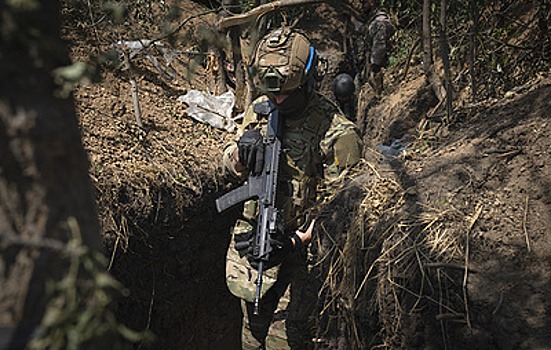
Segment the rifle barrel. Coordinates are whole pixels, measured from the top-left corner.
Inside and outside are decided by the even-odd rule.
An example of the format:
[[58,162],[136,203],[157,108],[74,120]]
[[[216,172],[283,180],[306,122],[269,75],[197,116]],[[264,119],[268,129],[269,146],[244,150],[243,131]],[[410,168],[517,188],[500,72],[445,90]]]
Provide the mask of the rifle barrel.
[[254,303],[254,307],[253,314],[255,315],[259,315],[260,311],[260,297],[262,286],[262,279],[264,266],[264,262],[261,260],[258,265],[258,274],[256,282],[257,287],[256,290]]

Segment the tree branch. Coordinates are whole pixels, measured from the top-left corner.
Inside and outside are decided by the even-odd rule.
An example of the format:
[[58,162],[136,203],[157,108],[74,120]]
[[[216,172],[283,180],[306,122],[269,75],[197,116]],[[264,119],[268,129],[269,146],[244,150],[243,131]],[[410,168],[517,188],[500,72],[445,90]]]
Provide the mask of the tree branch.
[[260,17],[268,13],[281,8],[317,3],[334,3],[347,8],[355,16],[359,17],[360,15],[357,11],[348,4],[345,3],[341,0],[279,0],[258,6],[245,13],[225,18],[224,18],[217,23],[220,28],[229,28],[229,27],[241,25]]

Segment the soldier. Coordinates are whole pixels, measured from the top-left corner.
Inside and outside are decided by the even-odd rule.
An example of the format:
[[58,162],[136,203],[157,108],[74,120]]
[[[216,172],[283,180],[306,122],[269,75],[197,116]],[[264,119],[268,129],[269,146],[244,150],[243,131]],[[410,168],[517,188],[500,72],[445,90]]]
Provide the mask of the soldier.
[[[363,38],[366,52],[368,56],[367,61],[361,69],[364,75],[368,75],[367,79],[377,95],[381,95],[383,88],[383,68],[388,67],[388,57],[391,50],[390,39],[396,30],[391,23],[388,15],[385,11],[378,9],[377,0],[364,0],[362,7],[364,20],[367,25],[359,24],[360,28],[363,28]],[[367,68],[367,72],[363,71]]]
[[[240,179],[246,179],[249,169],[255,169],[255,152],[262,152],[262,136],[266,131],[266,119],[254,111],[254,104],[270,99],[283,121],[283,130],[280,137],[283,151],[281,156],[276,201],[283,220],[283,231],[275,240],[280,250],[264,275],[259,315],[255,315],[253,311],[255,268],[250,264],[248,243],[254,234],[257,203],[251,200],[244,204],[243,217],[237,221],[232,231],[232,239],[227,258],[227,283],[231,292],[243,300],[243,348],[302,349],[312,340],[310,317],[317,298],[317,283],[309,272],[307,261],[307,247],[312,235],[314,220],[306,219],[306,212],[316,200],[317,190],[322,180],[329,180],[359,161],[362,147],[358,131],[353,123],[346,119],[335,104],[322,96],[315,90],[316,51],[304,34],[283,26],[272,31],[260,40],[255,50],[250,69],[255,85],[264,95],[255,100],[246,112],[235,142],[224,148],[224,167]],[[290,284],[290,300],[287,306],[287,288]]]
[[354,122],[356,121],[356,100],[355,91],[356,89],[353,77],[346,73],[342,73],[337,75],[332,84],[332,89],[334,97],[337,103],[348,119]]

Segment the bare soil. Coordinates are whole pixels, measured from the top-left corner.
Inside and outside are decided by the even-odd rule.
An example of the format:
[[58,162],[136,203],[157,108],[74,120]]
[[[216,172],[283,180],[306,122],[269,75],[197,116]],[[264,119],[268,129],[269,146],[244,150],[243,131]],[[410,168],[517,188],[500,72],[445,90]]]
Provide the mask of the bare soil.
[[[360,203],[371,210],[362,247],[371,247],[355,260],[364,272],[353,279],[353,289],[341,293],[352,300],[358,290],[369,302],[354,301],[351,316],[355,321],[320,335],[319,348],[348,348],[357,336],[363,349],[372,346],[401,349],[551,349],[551,134],[551,81],[546,71],[506,97],[487,100],[473,106],[463,102],[455,120],[447,125],[425,117],[438,102],[424,78],[419,65],[412,65],[407,77],[402,77],[403,66],[396,66],[387,71],[387,91],[381,99],[375,99],[368,85],[361,87],[358,125],[364,134],[366,166],[359,189],[347,189],[329,205]],[[224,264],[229,228],[240,210],[219,214],[214,209],[214,199],[234,184],[217,168],[221,151],[231,134],[197,122],[185,115],[186,106],[175,100],[191,88],[205,90],[214,85],[215,73],[197,64],[190,75],[191,56],[182,53],[175,80],[162,79],[149,61],[136,59],[134,74],[139,90],[143,127],[137,126],[128,71],[105,70],[99,83],[78,85],[75,94],[84,143],[91,162],[90,175],[97,192],[104,242],[111,260],[109,270],[128,288],[128,296],[119,302],[118,318],[136,330],[151,330],[157,337],[154,344],[143,344],[142,348],[191,349],[238,349],[241,320],[239,303],[225,287]],[[329,58],[329,71],[320,88],[326,93],[344,58],[342,39],[346,34],[340,13],[321,5],[303,25],[322,54]],[[115,43],[112,33],[94,31],[94,26],[77,26],[78,21],[66,19],[65,31],[74,60],[87,60],[90,53],[111,49],[107,43]],[[408,150],[395,159],[381,161],[377,146],[405,136],[411,134]],[[325,220],[333,235],[347,237],[346,231],[355,224],[336,215]],[[201,4],[183,1],[181,19],[205,10]],[[411,265],[399,272],[400,257],[415,251]],[[340,313],[337,306],[321,316],[320,326],[330,324],[330,312]],[[361,282],[372,264],[376,265],[364,288]],[[214,17],[200,17],[193,25],[212,22]],[[382,194],[379,203],[373,190],[380,188]]]
[[[437,145],[416,149],[402,161],[393,165],[404,187],[416,193],[416,218],[425,215],[436,223],[441,224],[442,241],[435,241],[434,249],[441,249],[442,254],[454,257],[451,261],[470,268],[470,272],[460,271],[462,275],[450,279],[462,284],[454,288],[461,298],[468,301],[468,306],[463,302],[463,310],[439,310],[435,318],[449,317],[445,326],[449,336],[434,341],[434,348],[442,348],[445,340],[449,349],[544,349],[549,347],[549,260],[550,256],[549,235],[551,229],[549,140],[550,134],[549,121],[551,110],[548,95],[551,91],[550,80],[546,78],[536,83],[526,92],[483,109],[467,121],[455,125]],[[458,243],[442,249],[449,238]],[[454,246],[461,248],[460,252],[449,252]],[[449,268],[443,267],[445,273],[453,273]]]

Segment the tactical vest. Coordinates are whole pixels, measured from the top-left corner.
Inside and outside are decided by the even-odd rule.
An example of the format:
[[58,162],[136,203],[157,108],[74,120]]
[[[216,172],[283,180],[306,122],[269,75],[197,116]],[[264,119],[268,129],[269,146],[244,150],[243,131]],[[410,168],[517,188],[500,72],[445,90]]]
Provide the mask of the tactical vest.
[[[354,124],[343,116],[336,105],[315,92],[301,116],[294,118],[287,118],[281,139],[283,152],[280,163],[280,173],[276,198],[277,206],[281,211],[286,234],[291,234],[305,223],[305,212],[316,199],[317,186],[322,179],[339,174],[340,167],[346,167],[354,164],[359,160],[361,151],[361,141]],[[227,285],[232,293],[242,299],[252,302],[256,288],[255,282],[257,277],[256,272],[250,265],[245,256],[240,256],[234,247],[233,238],[227,255],[226,272]],[[238,219],[233,228],[234,239],[237,235],[251,235],[257,215],[258,200],[249,200],[244,205],[243,219]],[[267,120],[255,114],[251,106],[246,112],[237,137],[248,129],[256,129],[265,134]],[[263,286],[260,297],[276,282],[279,268],[275,267],[267,270],[263,277]],[[265,96],[256,100],[253,104],[266,100]],[[226,158],[226,166],[230,167],[230,161]]]
[[[316,93],[311,99],[305,111],[299,117],[285,118],[283,134],[281,139],[283,152],[280,164],[280,172],[277,197],[277,206],[282,209],[284,226],[287,232],[292,232],[298,228],[304,223],[303,212],[316,200],[316,190],[319,183],[324,176],[324,164],[328,159],[328,146],[327,133],[336,117],[344,119],[340,114],[336,105]],[[266,121],[254,113],[251,108],[246,114],[242,125],[243,129],[259,129],[264,133]],[[256,206],[248,202],[245,206],[245,219],[254,218],[256,214]],[[256,100],[253,104],[265,100],[265,96]],[[354,128],[353,124],[349,124],[348,128]]]

